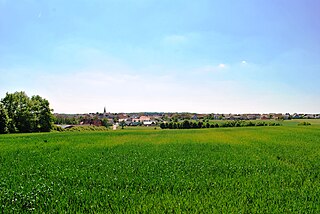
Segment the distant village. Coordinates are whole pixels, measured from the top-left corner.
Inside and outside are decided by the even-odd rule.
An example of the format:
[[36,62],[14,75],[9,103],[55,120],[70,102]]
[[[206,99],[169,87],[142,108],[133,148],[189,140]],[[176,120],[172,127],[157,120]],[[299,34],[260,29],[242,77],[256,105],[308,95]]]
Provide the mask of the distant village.
[[208,114],[186,113],[188,112],[177,113],[154,112],[132,113],[114,113],[106,112],[105,107],[103,113],[73,114],[60,114],[58,113],[54,114],[55,119],[54,120],[55,124],[59,125],[64,128],[72,125],[85,126],[83,125],[106,126],[120,125],[123,126],[155,126],[161,123],[172,122],[180,122],[186,120],[206,121],[209,122],[209,120],[280,120],[303,119],[320,119],[320,114],[300,114],[296,113],[292,114],[286,113],[284,114],[280,113],[258,114],[213,114],[215,113]]

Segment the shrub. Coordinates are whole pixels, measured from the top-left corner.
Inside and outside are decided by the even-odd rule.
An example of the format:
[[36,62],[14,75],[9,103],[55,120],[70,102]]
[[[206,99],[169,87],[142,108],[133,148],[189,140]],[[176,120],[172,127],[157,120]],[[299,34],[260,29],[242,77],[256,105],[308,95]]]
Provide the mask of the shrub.
[[188,120],[185,120],[183,123],[182,127],[184,128],[182,129],[189,129],[190,128],[190,124]]
[[312,124],[308,122],[303,121],[305,122],[301,122],[297,125],[302,126],[308,126]]
[[161,123],[160,126],[161,129],[165,129],[165,124],[163,123]]
[[254,125],[256,124],[251,121],[250,121],[244,125],[249,126],[256,126]]
[[256,126],[265,126],[267,124],[264,122],[258,122],[257,121]]
[[107,131],[108,129],[106,127],[102,126],[75,126],[77,127],[68,128],[70,129],[65,129],[65,131],[75,132],[90,131]]
[[65,130],[59,126],[55,125],[54,124],[51,131],[56,131],[61,132]]

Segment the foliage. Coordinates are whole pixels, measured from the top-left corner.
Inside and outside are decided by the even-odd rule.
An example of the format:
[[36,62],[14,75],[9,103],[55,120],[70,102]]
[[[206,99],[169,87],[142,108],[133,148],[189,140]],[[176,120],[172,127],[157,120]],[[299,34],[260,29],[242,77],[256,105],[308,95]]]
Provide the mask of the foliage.
[[65,130],[61,127],[54,124],[52,127],[51,131],[54,131],[61,132]]
[[185,120],[182,125],[183,126],[179,126],[182,127],[184,129],[189,129],[190,128],[190,124],[188,120]]
[[297,125],[302,126],[310,126],[312,124],[308,122],[303,121],[305,122],[301,122]]
[[235,121],[227,121],[223,123],[220,124],[216,123],[209,123],[203,124],[203,123],[199,121],[198,123],[186,120],[182,123],[161,123],[160,126],[161,129],[187,129],[210,128],[229,127],[240,127],[259,126],[281,126],[281,123],[277,122],[273,122],[267,123],[260,121],[259,121],[255,123],[251,121],[243,121],[239,120]]
[[107,119],[105,117],[102,121],[102,125],[107,128],[109,128],[111,125]]
[[48,100],[47,100],[43,98],[38,95],[31,97],[31,114],[33,118],[32,123],[33,121],[33,131],[48,132],[51,130],[52,126],[53,117],[49,104]]
[[57,115],[59,116],[54,116],[54,121],[53,119],[54,124],[62,124],[77,125],[80,123],[80,119],[75,117],[71,117],[63,116]]
[[125,120],[124,122],[123,119],[120,123],[121,129],[124,129],[124,126],[126,126]]
[[108,131],[108,128],[104,126],[85,125],[83,126],[76,126],[69,128],[64,128],[64,129],[59,126],[55,125],[53,125],[52,131],[57,132],[83,132],[100,131]]
[[293,125],[278,127],[261,127],[225,129],[151,130],[132,131],[128,129],[112,132],[73,132],[7,135],[0,135],[0,203],[2,213],[171,213],[320,213],[319,197],[320,193],[320,169],[319,126],[306,127]]
[[7,133],[8,129],[8,124],[9,120],[6,109],[4,107],[2,103],[0,101],[0,134]]
[[7,128],[10,133],[23,132],[23,133],[30,132],[47,132],[51,130],[52,126],[52,119],[53,121],[52,111],[49,106],[49,102],[45,99],[37,95],[30,98],[27,96],[25,92],[16,92],[11,94],[6,92],[6,96],[1,101],[3,107],[7,113],[8,118],[7,123]]
[[65,129],[63,129],[64,131],[69,132],[80,132],[95,131],[107,131],[108,129],[104,126],[97,126],[89,125],[91,126],[87,125],[89,126],[76,126],[71,128]]
[[165,127],[165,123],[161,123],[160,126],[161,129],[165,129],[166,125]]

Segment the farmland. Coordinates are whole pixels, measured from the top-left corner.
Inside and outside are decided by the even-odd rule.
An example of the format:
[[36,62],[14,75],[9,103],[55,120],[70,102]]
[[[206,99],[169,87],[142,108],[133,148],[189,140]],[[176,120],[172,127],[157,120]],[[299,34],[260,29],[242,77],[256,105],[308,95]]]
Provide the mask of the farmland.
[[296,213],[320,213],[320,125],[318,120],[311,120],[312,126],[297,126],[298,122],[294,121],[286,122],[281,127],[250,127],[186,130],[163,130],[150,128],[97,132],[73,132],[0,135],[0,204],[2,213],[34,212],[59,213],[63,212],[74,213],[112,213],[116,212],[135,213],[160,213],[164,212],[207,213],[217,212],[232,213],[273,213],[277,212]]

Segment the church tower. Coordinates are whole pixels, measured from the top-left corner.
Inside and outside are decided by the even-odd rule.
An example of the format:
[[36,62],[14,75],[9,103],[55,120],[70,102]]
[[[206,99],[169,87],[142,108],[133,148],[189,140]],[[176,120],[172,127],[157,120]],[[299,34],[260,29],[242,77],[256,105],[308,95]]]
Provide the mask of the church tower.
[[103,113],[105,117],[106,115],[106,107],[104,107],[104,113]]

